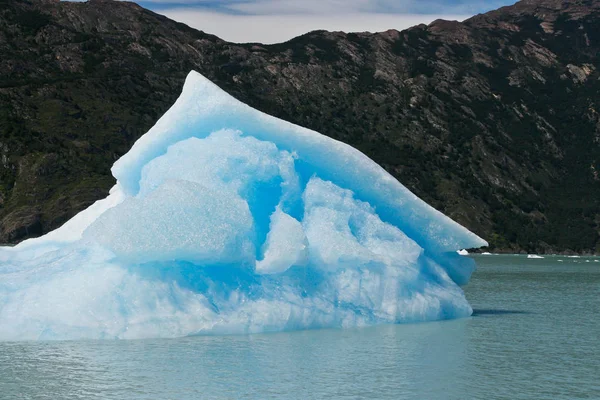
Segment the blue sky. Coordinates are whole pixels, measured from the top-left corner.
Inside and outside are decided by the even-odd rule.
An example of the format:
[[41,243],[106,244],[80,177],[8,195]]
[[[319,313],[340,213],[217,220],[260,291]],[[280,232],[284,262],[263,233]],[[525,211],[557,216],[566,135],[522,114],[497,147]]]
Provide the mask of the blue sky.
[[141,0],[136,2],[142,6],[196,28],[234,42],[250,42],[273,43],[282,42],[309,31],[319,29],[360,32],[365,31],[384,31],[391,28],[401,30],[420,23],[428,23],[438,18],[459,20],[506,5],[514,4],[515,0]]

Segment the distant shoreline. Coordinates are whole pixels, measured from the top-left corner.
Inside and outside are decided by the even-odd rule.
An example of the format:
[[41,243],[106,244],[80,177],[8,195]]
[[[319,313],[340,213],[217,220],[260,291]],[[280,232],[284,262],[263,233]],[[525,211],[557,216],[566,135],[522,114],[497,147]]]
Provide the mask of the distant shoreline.
[[591,253],[585,252],[579,253],[569,250],[544,252],[530,251],[511,249],[467,249],[470,254],[474,254],[491,253],[494,255],[523,255],[534,254],[542,256],[569,256],[592,257],[596,257],[600,256],[598,253]]

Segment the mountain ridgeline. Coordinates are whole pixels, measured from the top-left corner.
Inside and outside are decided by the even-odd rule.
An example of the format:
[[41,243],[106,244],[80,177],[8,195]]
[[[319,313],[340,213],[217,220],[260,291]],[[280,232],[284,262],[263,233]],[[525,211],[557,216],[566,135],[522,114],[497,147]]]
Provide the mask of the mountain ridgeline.
[[105,197],[114,182],[109,168],[175,102],[188,71],[195,69],[237,98],[262,111],[345,142],[366,153],[422,199],[489,241],[491,251],[600,253],[600,2],[593,0],[528,0],[460,22],[440,20],[401,31],[391,30],[376,34],[316,31],[277,45],[233,44],[148,11],[132,3],[103,0],[76,3],[47,0],[0,0],[0,242],[13,243],[51,231],[99,198]]

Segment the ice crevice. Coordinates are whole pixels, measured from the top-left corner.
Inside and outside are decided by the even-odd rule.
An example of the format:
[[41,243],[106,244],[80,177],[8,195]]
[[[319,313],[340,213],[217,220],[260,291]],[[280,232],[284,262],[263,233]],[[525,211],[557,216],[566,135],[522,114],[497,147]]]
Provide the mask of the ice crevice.
[[469,316],[472,312],[460,286],[467,283],[474,268],[473,260],[457,255],[456,250],[486,246],[486,242],[419,199],[372,160],[354,148],[313,131],[269,116],[237,101],[201,75],[191,71],[177,102],[111,169],[117,183],[107,198],[99,201],[51,233],[10,248],[0,248],[0,340],[41,339],[178,337],[183,335],[248,333],[328,327],[351,327],[385,323],[418,322]]

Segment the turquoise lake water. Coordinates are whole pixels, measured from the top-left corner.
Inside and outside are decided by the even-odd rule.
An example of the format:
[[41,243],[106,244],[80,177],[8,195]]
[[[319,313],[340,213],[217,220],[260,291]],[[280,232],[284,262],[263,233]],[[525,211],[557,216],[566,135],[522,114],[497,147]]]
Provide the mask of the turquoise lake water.
[[473,317],[460,320],[412,325],[392,325],[350,330],[327,330],[241,336],[195,337],[167,340],[48,342],[22,342],[0,343],[0,399],[339,399],[600,399],[600,261],[600,257],[567,258],[563,255],[530,260],[524,256],[476,256],[479,267],[465,291],[475,311]]

